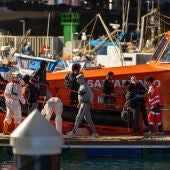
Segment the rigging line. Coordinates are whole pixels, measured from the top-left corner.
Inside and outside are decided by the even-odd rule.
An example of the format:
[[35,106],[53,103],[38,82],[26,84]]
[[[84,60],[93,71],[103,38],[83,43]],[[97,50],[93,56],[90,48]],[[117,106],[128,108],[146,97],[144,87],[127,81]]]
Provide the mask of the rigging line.
[[[113,40],[112,39],[111,34],[108,28],[102,18],[100,14],[98,14],[100,20],[108,36],[114,47],[115,47],[114,44]],[[124,58],[121,46],[118,40],[119,51],[120,49],[120,55],[117,48],[115,48],[118,55],[122,64],[123,67],[123,60]]]
[[[96,15],[93,19],[94,20],[90,20],[92,21],[95,20],[90,34],[90,38],[91,38],[94,31],[94,29],[96,25],[98,19],[98,15]],[[79,48],[80,50],[81,48],[81,43],[80,41]],[[91,21],[87,27],[84,27],[86,28],[92,23]],[[85,48],[87,48],[88,44],[86,44]],[[80,34],[83,32],[85,31],[81,31]]]
[[82,32],[86,32],[85,31],[90,24],[95,20],[96,20],[96,16],[83,28],[85,29],[82,29],[78,35],[82,34]]
[[[170,23],[161,18],[160,19],[161,21],[168,25],[170,25]],[[156,17],[157,17],[157,16],[156,15]]]
[[[92,17],[92,21],[91,19],[88,24],[84,27],[84,29],[79,32],[77,36],[77,37],[81,35],[82,33],[83,32],[84,32],[89,25],[96,19],[96,15],[93,19]],[[63,48],[57,55],[59,59],[60,54],[61,55],[63,51]]]
[[166,18],[169,19],[170,19],[170,17],[162,14],[160,13],[161,16]]

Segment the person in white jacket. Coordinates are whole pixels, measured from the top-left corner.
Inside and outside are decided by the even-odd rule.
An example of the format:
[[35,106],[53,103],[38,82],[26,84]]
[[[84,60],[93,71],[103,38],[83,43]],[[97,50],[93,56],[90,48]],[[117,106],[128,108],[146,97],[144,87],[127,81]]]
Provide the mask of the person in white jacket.
[[60,133],[62,134],[62,116],[63,108],[63,104],[59,98],[57,97],[53,97],[48,100],[47,101],[45,105],[43,111],[42,109],[41,115],[45,117],[48,121],[51,119],[53,113],[55,113],[55,120],[56,130]]
[[6,116],[4,120],[3,133],[3,134],[7,135],[11,133],[9,131],[8,133],[8,128],[12,121],[12,117],[14,117],[14,119],[15,129],[21,122],[21,108],[20,101],[25,107],[25,100],[22,93],[22,87],[19,81],[18,75],[12,75],[11,78],[11,82],[9,82],[6,86],[4,94],[6,107]]

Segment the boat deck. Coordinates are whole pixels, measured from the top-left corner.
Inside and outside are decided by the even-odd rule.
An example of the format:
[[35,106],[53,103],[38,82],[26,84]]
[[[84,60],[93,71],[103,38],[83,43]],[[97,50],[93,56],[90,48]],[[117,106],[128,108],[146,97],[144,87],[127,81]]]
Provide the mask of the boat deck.
[[[73,138],[68,137],[64,135],[64,143],[63,148],[170,148],[170,135],[152,136],[148,137],[142,136],[132,136],[128,135],[114,136],[99,136],[98,138],[94,138],[90,136],[89,137],[85,136],[77,136]],[[0,134],[0,145],[3,146],[9,146],[10,136],[8,135],[3,135],[1,132]]]

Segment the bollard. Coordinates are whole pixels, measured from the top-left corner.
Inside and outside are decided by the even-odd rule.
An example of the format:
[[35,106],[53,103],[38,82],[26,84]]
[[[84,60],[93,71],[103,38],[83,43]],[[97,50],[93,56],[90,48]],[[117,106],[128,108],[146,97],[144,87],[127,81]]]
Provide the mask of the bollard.
[[10,144],[13,148],[14,160],[14,168],[17,170],[59,170],[60,168],[60,158],[62,147],[63,142],[63,138],[60,133],[56,130],[56,128],[43,117],[38,110],[34,110],[13,132],[10,136]]

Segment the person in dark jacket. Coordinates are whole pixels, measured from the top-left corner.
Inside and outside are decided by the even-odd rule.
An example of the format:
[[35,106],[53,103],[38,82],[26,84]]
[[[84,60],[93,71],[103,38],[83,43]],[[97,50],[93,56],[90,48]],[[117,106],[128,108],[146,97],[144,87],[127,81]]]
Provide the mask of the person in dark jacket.
[[[145,102],[146,104],[146,100],[144,98],[140,98],[140,102],[141,106],[140,108],[141,108],[142,115],[145,127],[145,131],[148,131],[148,117]],[[140,82],[138,80],[134,75],[132,78],[131,76],[131,83],[135,85],[137,89],[137,94],[145,95],[147,92],[147,88]]]
[[37,108],[38,104],[37,102],[38,98],[38,91],[36,87],[35,88],[35,84],[32,79],[31,81],[29,75],[25,75],[23,78],[24,83],[26,84],[25,89],[24,96],[27,102],[28,108],[28,114],[30,114],[33,110]]
[[134,135],[137,135],[139,130],[139,126],[140,114],[140,100],[135,98],[135,96],[137,93],[137,89],[135,85],[131,83],[129,82],[131,81],[125,81],[123,84],[123,86],[126,90],[125,95],[126,101],[124,105],[124,108],[128,108],[133,114],[131,120],[132,118],[134,129]]
[[[114,90],[114,83],[112,82],[114,74],[113,72],[108,72],[108,73],[105,80],[104,80],[103,84],[103,88],[102,90],[105,95],[104,98],[104,103],[107,104],[113,104],[115,99],[113,96]],[[110,106],[107,106],[107,108],[110,108]]]
[[68,76],[70,82],[70,86],[68,87],[70,90],[69,97],[70,95],[70,104],[73,105],[77,105],[78,101],[78,92],[79,84],[77,82],[76,77],[79,73],[81,68],[81,65],[77,63],[76,63],[72,65],[72,70],[69,74],[69,78]]
[[[38,69],[32,74],[31,79],[35,82],[37,83],[37,88],[39,92],[40,97],[41,96],[45,96],[47,95],[46,90],[46,85],[49,84],[46,79],[46,69],[48,64],[47,61],[43,60],[40,62],[40,68]],[[38,85],[39,84],[41,85]]]

